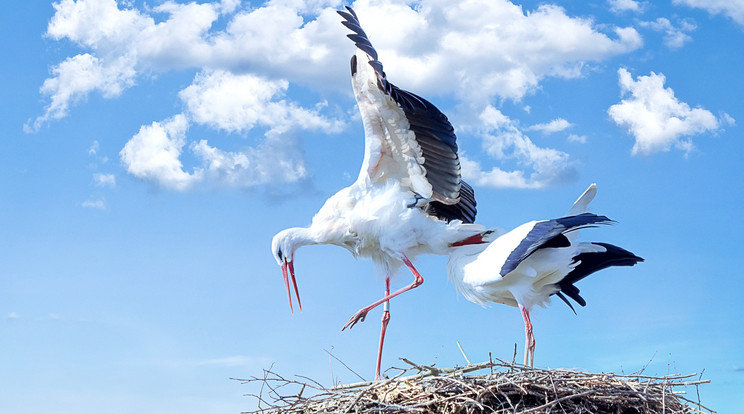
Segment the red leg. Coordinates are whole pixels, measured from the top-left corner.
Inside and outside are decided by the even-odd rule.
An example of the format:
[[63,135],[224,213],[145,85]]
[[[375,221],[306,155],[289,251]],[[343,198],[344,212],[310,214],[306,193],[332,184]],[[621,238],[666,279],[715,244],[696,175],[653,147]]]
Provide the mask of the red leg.
[[533,333],[533,327],[530,319],[529,312],[525,307],[520,304],[519,307],[522,314],[525,326],[525,344],[524,365],[532,367],[534,362],[534,357],[535,341]]
[[360,310],[346,323],[342,329],[351,328],[359,321],[364,321],[368,312],[372,309],[407,291],[420,286],[424,281],[423,277],[422,277],[407,257],[403,253],[402,260],[414,275],[415,279],[411,284],[391,294],[387,294],[381,299]]
[[[382,318],[382,324],[381,328],[379,344],[377,360],[375,375],[375,380],[381,380],[381,364],[382,352],[386,330],[390,318],[389,305],[389,301],[384,302],[384,310]],[[386,279],[386,285],[385,296],[390,296],[390,279],[388,276]]]

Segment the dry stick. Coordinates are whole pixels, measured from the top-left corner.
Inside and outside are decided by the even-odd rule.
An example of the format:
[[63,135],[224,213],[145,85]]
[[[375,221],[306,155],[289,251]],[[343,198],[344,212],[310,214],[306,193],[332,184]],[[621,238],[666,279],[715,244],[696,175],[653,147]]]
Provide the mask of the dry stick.
[[459,341],[457,341],[458,348],[459,348],[462,354],[468,365],[471,365],[471,362],[465,353]]
[[491,364],[490,369],[490,374],[492,377],[493,373],[493,362],[491,353],[489,350],[489,363]]
[[[697,385],[694,386],[696,387],[697,399],[698,407],[701,408],[701,404],[699,390],[699,386]],[[700,374],[699,379],[700,381],[702,378],[702,376],[705,370],[706,369],[703,369]]]
[[[702,405],[698,402],[697,401],[698,406],[702,409],[706,410],[710,413],[716,413],[716,411],[714,411],[711,409],[703,405]],[[677,396],[677,397],[685,401],[689,402],[693,404],[696,404],[696,402],[686,398],[680,395]],[[694,410],[700,413],[704,413],[702,412],[704,411]],[[694,409],[694,407],[690,407],[693,409]]]
[[370,386],[358,393],[357,397],[349,404],[343,412],[345,414],[350,412],[356,404],[362,397],[368,391],[375,387],[375,384],[370,385]]
[[638,374],[643,373],[650,363],[651,363],[658,352],[658,350],[656,350],[650,359],[640,370],[636,371],[630,375],[634,374]]
[[351,372],[361,379],[362,381],[366,381],[367,380],[353,370],[346,364],[345,363],[330,352],[329,351],[324,349],[324,351],[328,353],[330,357],[334,358],[335,359],[339,362]]

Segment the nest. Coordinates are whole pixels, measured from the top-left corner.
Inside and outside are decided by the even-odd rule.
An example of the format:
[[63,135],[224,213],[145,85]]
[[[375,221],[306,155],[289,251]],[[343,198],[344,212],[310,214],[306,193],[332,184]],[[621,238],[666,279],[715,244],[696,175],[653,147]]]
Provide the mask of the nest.
[[[249,413],[439,413],[445,414],[466,413],[605,413],[629,414],[644,413],[715,413],[700,403],[698,386],[711,380],[694,379],[698,374],[652,377],[638,373],[627,375],[607,373],[594,373],[563,369],[546,370],[526,367],[518,364],[493,361],[446,369],[418,365],[402,358],[410,367],[389,369],[401,371],[396,375],[381,381],[339,385],[329,389],[306,377],[285,378],[270,370],[264,370],[264,376],[237,380],[247,383],[261,383],[260,394],[247,394],[258,399],[258,410]],[[694,386],[697,396],[697,402],[685,397],[685,388]],[[486,370],[487,374],[465,375],[473,372]]]

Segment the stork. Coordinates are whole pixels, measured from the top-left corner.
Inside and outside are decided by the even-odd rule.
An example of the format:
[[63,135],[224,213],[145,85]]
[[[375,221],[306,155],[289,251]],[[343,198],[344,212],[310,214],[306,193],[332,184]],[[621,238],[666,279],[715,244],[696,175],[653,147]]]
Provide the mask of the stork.
[[579,229],[613,222],[606,217],[586,212],[589,204],[596,194],[596,185],[592,184],[576,201],[565,217],[549,220],[528,222],[504,234],[486,232],[481,235],[486,244],[454,244],[447,263],[448,276],[458,292],[471,302],[485,306],[491,303],[499,303],[520,308],[525,327],[524,365],[533,366],[535,343],[530,315],[531,309],[536,305],[544,306],[550,302],[550,296],[556,295],[576,312],[566,296],[582,306],[587,305],[574,284],[593,273],[611,266],[632,266],[644,260],[625,249],[606,243],[576,241]]
[[[462,180],[454,130],[446,116],[430,102],[389,82],[375,50],[352,8],[346,7],[347,11],[337,11],[344,19],[342,23],[354,33],[347,35],[358,47],[350,62],[352,85],[363,123],[365,134],[365,152],[359,176],[353,184],[339,191],[328,199],[313,218],[310,226],[290,228],[279,232],[272,240],[272,252],[282,269],[284,281],[292,312],[291,280],[300,310],[301,305],[294,272],[294,255],[299,246],[329,244],[343,247],[356,257],[369,257],[386,282],[383,297],[355,313],[341,329],[351,328],[366,317],[368,312],[379,305],[384,304],[375,375],[379,381],[382,351],[387,326],[390,319],[389,300],[422,284],[424,279],[411,262],[422,253],[448,254],[451,244],[461,241],[478,239],[485,228],[473,223],[476,213],[476,204],[472,188]],[[390,278],[405,265],[415,277],[412,283],[392,293],[390,289]]]

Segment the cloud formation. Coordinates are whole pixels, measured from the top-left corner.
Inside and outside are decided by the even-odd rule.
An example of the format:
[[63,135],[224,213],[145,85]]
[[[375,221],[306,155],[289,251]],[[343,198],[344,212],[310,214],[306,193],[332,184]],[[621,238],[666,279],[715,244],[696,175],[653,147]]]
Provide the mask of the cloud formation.
[[610,6],[610,10],[615,13],[620,13],[628,11],[635,12],[642,12],[643,10],[644,4],[634,0],[607,0]]
[[[261,152],[276,147],[276,135],[301,130],[339,132],[346,122],[326,114],[323,101],[304,106],[287,94],[291,84],[295,90],[348,93],[348,68],[348,58],[354,51],[336,12],[341,6],[340,0],[271,0],[258,7],[242,7],[237,0],[183,3],[168,0],[152,8],[139,8],[112,0],[59,0],[45,36],[57,40],[69,39],[83,51],[54,66],[40,91],[49,101],[42,114],[26,123],[26,131],[33,132],[52,121],[68,116],[72,107],[94,92],[111,99],[119,96],[143,77],[174,70],[196,71],[194,82],[177,95],[186,108],[180,114],[142,126],[119,153],[129,174],[175,190],[186,190],[203,181],[242,186],[269,181],[296,180],[307,174],[298,148],[287,148],[280,155],[294,158],[280,160],[298,167],[267,178],[261,163]],[[598,62],[638,49],[643,42],[635,28],[598,25],[589,19],[569,16],[562,7],[547,4],[528,11],[506,0],[475,0],[453,4],[436,0],[421,0],[414,9],[404,0],[358,0],[352,4],[379,53],[392,82],[424,96],[447,96],[480,112],[499,99],[519,100],[538,89],[540,81],[548,77],[573,78],[584,75],[587,62]],[[217,148],[202,140],[190,140],[186,134],[192,123],[229,134],[264,133],[264,140],[240,150]],[[201,164],[184,167],[181,155],[188,150]]]
[[673,3],[679,5],[684,5],[695,8],[700,8],[705,10],[711,14],[723,14],[734,20],[739,25],[744,26],[744,1],[740,0],[673,0]]
[[[610,107],[607,112],[615,123],[626,128],[635,138],[635,143],[632,149],[633,154],[649,155],[661,151],[668,151],[674,148],[687,152],[695,148],[690,137],[694,135],[717,130],[720,124],[717,118],[709,111],[701,107],[691,108],[688,104],[677,99],[672,89],[664,87],[665,75],[652,72],[647,76],[638,76],[635,81],[628,70],[622,68],[618,70],[621,96],[626,96],[621,102]],[[726,119],[732,119],[729,115]]]
[[508,172],[500,167],[493,167],[489,170],[485,170],[478,161],[471,159],[465,154],[461,157],[462,173],[465,180],[477,185],[498,188],[541,188],[575,179],[576,172],[568,154],[552,148],[544,148],[537,145],[526,135],[520,129],[517,123],[506,116],[499,109],[489,105],[481,114],[482,129],[480,133],[483,143],[484,150],[501,165],[511,162],[518,167]]
[[106,210],[107,208],[107,204],[104,198],[91,198],[81,203],[81,206],[85,208],[89,208],[99,210]]
[[[297,142],[292,135],[293,130],[318,130],[330,133],[340,132],[346,126],[342,121],[324,116],[319,111],[325,106],[319,103],[313,110],[283,98],[289,83],[285,81],[274,81],[247,74],[236,75],[227,71],[208,71],[197,74],[192,84],[178,93],[185,106],[186,111],[167,120],[143,127],[125,146],[120,155],[129,173],[167,188],[177,190],[187,190],[202,182],[238,187],[248,187],[275,182],[291,183],[305,178],[308,173]],[[242,133],[258,128],[266,129],[263,142],[254,147],[247,147],[240,151],[226,151],[209,145],[207,140],[202,139],[187,146],[186,132],[192,122],[230,133]],[[189,171],[185,170],[181,160],[185,146],[199,162]]]
[[114,174],[110,174],[94,173],[93,176],[95,184],[100,187],[116,187],[116,178]]
[[566,120],[562,118],[558,118],[546,123],[532,125],[526,128],[526,130],[534,130],[539,131],[543,133],[548,134],[559,132],[571,127],[573,125]]
[[334,133],[343,129],[344,123],[339,120],[330,119],[321,115],[318,110],[305,108],[296,103],[282,99],[289,85],[289,81],[268,79],[249,74],[235,74],[224,71],[206,71],[198,74],[191,85],[178,93],[194,122],[229,132],[243,132],[258,126],[270,128],[270,133],[284,133],[292,129],[319,129]]
[[669,19],[662,17],[650,22],[640,22],[640,26],[651,28],[652,30],[664,33],[664,44],[671,49],[677,49],[683,46],[684,44],[693,39],[686,33],[694,30],[698,27],[690,21],[686,20],[681,20],[677,26],[673,25]]
[[193,182],[201,179],[202,172],[198,170],[191,172],[184,171],[180,156],[186,141],[186,132],[189,126],[186,116],[180,114],[161,122],[154,122],[150,125],[142,126],[137,134],[128,141],[120,153],[121,158],[130,174],[143,179],[155,181],[165,187],[177,190],[184,190],[191,186]]

